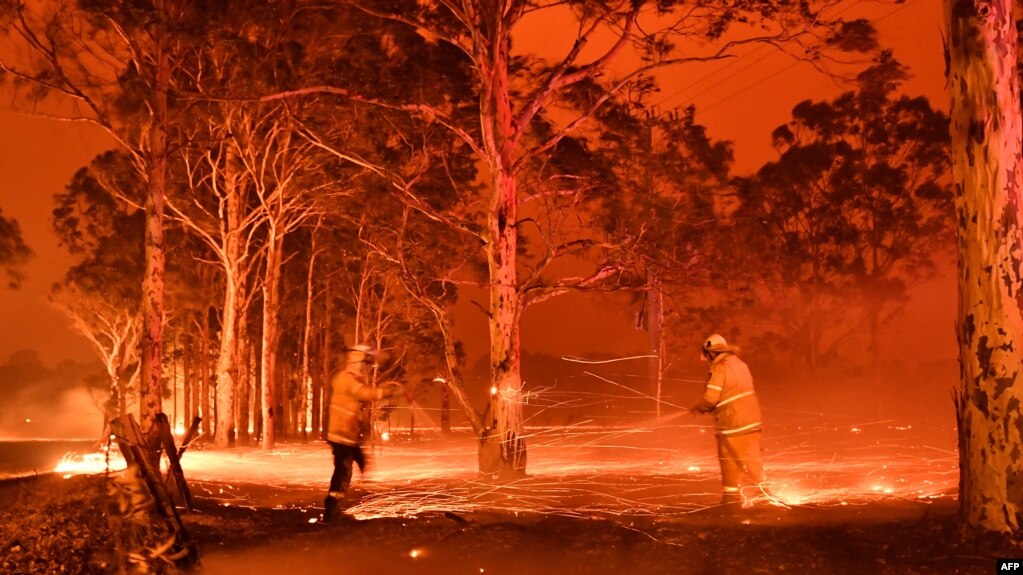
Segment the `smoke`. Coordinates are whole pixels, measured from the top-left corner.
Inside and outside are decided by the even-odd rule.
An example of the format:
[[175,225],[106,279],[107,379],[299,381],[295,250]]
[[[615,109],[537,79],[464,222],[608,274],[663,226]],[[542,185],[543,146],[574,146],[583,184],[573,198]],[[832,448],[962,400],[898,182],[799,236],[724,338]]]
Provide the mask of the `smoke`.
[[4,364],[0,364],[0,439],[52,439],[97,438],[101,432],[103,417],[101,407],[105,397],[102,387],[97,384],[97,375],[102,373],[102,367],[96,362],[82,363],[70,360],[63,361],[52,367],[45,366],[35,350],[26,350],[13,353]]

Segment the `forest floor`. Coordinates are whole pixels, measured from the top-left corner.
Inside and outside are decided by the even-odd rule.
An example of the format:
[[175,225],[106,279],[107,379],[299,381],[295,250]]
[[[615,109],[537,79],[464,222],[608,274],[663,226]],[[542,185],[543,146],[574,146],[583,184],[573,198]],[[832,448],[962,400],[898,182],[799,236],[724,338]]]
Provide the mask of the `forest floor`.
[[[318,521],[318,499],[313,493],[262,485],[204,483],[195,486],[196,510],[182,516],[202,560],[191,572],[203,575],[326,574],[332,573],[415,574],[736,574],[759,573],[784,574],[994,574],[996,558],[1023,555],[1021,547],[999,537],[963,534],[955,518],[955,501],[950,499],[925,504],[895,500],[843,508],[757,506],[729,513],[712,505],[683,517],[625,516],[587,517],[479,510],[468,513],[430,512],[410,517],[346,518],[327,526]],[[102,477],[63,478],[54,474],[0,483],[0,574],[114,573],[109,522],[96,509],[104,509]],[[221,489],[249,498],[246,505],[227,504],[218,496]],[[352,498],[367,495],[357,489]]]
[[[196,509],[181,516],[202,560],[192,571],[200,575],[372,573],[377,574],[555,574],[588,573],[665,574],[837,574],[994,573],[997,558],[1023,557],[1023,546],[998,536],[968,533],[959,526],[947,452],[924,458],[919,440],[904,442],[903,449],[857,437],[855,450],[841,451],[831,437],[827,452],[779,450],[768,444],[766,461],[788,494],[774,499],[748,493],[748,507],[728,510],[716,505],[719,484],[709,445],[696,443],[694,454],[666,451],[646,440],[639,455],[619,436],[614,450],[591,450],[593,442],[536,441],[530,457],[530,475],[516,482],[494,483],[474,477],[471,444],[418,442],[376,453],[367,477],[356,475],[343,520],[327,526],[319,520],[329,470],[329,451],[321,444],[293,444],[272,452],[192,450],[183,458]],[[103,475],[65,477],[46,474],[0,483],[0,574],[114,572],[108,479]],[[885,446],[884,464],[873,460],[881,453],[859,449],[862,444]]]

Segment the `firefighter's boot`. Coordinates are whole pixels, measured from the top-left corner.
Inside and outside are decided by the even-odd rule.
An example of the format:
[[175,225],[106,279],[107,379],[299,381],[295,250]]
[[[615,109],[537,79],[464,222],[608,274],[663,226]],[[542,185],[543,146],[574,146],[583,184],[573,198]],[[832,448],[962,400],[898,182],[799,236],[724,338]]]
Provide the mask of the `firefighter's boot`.
[[323,523],[328,524],[334,523],[340,518],[341,512],[341,505],[343,501],[344,494],[337,492],[330,492],[324,501],[324,506]]
[[721,505],[727,508],[738,509],[742,507],[743,503],[743,498],[737,487],[729,487],[725,487],[721,500]]

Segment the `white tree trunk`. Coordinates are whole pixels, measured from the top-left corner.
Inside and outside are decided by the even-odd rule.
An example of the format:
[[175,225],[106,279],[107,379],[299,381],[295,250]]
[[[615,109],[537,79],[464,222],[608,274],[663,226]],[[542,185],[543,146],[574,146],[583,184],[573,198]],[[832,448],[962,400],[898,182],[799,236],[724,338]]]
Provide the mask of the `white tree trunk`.
[[237,328],[241,294],[239,288],[244,279],[240,264],[242,255],[240,231],[241,223],[241,203],[239,184],[231,169],[231,158],[226,162],[224,184],[226,190],[226,204],[227,216],[224,223],[223,238],[224,267],[225,275],[220,348],[216,368],[216,423],[214,433],[215,446],[223,448],[231,444],[234,427],[235,387],[235,364],[237,353]]
[[272,449],[275,444],[276,355],[278,336],[279,290],[281,261],[282,239],[274,233],[272,226],[267,241],[266,266],[263,285],[263,332],[261,362],[263,431],[261,445],[262,449]]
[[945,0],[948,45],[953,171],[958,220],[959,286],[959,312],[957,325],[962,385],[957,398],[960,459],[960,503],[963,516],[971,524],[987,530],[1019,533],[1023,516],[1023,426],[1020,373],[1023,368],[1023,280],[1020,275],[1023,253],[1020,222],[1021,196],[1021,121],[1016,69],[1016,37],[1012,16],[1012,0]]
[[237,294],[235,278],[235,270],[228,269],[225,278],[225,289],[223,305],[221,337],[216,368],[216,422],[214,434],[215,446],[223,448],[229,446],[231,441],[231,431],[233,427],[234,385],[233,373],[236,343],[237,309]]

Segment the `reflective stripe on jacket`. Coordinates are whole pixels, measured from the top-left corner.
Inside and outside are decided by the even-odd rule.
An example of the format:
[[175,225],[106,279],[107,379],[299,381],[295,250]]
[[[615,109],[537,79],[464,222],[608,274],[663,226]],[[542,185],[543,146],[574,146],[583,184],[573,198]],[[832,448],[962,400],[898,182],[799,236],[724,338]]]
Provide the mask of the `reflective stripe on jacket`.
[[366,385],[363,377],[347,370],[342,370],[333,377],[331,384],[331,392],[327,431],[327,441],[349,445],[357,445],[360,440],[360,418],[361,402],[381,399],[385,393],[382,388],[371,388]]
[[761,410],[753,385],[753,379],[748,367],[738,356],[730,352],[722,352],[713,359],[703,400],[713,406],[718,435],[736,435],[760,430],[762,423]]

